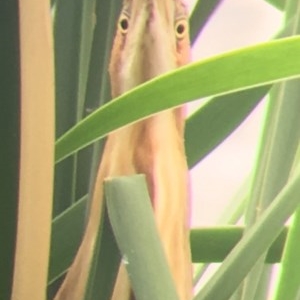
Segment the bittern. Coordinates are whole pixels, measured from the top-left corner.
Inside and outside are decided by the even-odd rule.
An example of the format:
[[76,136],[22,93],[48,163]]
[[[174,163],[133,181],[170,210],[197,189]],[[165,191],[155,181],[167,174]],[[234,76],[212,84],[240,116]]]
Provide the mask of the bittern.
[[[138,122],[115,131],[108,136],[97,176],[86,229],[81,246],[64,282],[55,299],[82,300],[91,262],[91,258],[101,215],[103,191],[103,180],[107,177],[140,173],[145,174],[159,232],[170,268],[180,299],[185,300],[191,299],[192,293],[192,274],[189,243],[189,224],[187,170],[183,139],[184,119],[183,107],[165,111]],[[190,59],[190,54],[187,7],[182,0],[124,0],[121,14],[118,21],[117,30],[112,50],[109,70],[113,98],[150,79],[187,63]],[[118,300],[134,299],[124,269],[121,265],[114,292],[113,299]]]

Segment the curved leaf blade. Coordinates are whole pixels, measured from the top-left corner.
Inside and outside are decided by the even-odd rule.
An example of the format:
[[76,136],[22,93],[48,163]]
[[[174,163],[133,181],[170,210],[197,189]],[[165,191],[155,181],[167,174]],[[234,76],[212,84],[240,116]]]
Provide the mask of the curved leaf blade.
[[[261,86],[286,79],[300,77],[300,61],[297,56],[300,51],[300,37],[292,37],[265,43],[224,54],[202,61],[194,63],[153,79],[118,97],[114,100],[103,106],[83,120],[58,139],[56,146],[56,161],[59,161],[82,148],[88,145],[112,131],[127,124],[169,108],[175,107],[200,98],[215,95],[225,95],[240,90],[257,86]],[[126,110],[126,114],[122,113]]]

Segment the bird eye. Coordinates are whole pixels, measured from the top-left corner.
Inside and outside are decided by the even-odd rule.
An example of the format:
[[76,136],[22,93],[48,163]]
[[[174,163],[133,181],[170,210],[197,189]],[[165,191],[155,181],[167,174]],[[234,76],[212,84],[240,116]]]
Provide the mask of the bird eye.
[[123,15],[119,20],[119,25],[118,23],[120,31],[125,34],[126,33],[127,33],[129,26],[129,18],[127,16]]
[[187,30],[187,21],[183,19],[182,20],[178,20],[175,25],[175,27],[176,37],[179,39],[183,39],[181,38],[185,37]]

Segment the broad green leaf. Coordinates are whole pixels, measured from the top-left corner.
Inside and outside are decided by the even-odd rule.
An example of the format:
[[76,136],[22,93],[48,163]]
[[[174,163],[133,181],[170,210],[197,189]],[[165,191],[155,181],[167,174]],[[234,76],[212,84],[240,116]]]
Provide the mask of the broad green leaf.
[[136,299],[143,300],[148,300],[153,299],[160,300],[174,300],[179,299],[168,267],[167,262],[154,220],[153,211],[148,193],[144,175],[137,175],[129,177],[119,177],[105,180],[105,195],[109,216],[116,239],[118,245],[122,254],[122,259],[128,272],[131,283]]
[[[228,53],[180,68],[171,73],[160,76],[126,93],[105,105],[86,118],[58,139],[56,147],[56,160],[59,161],[118,128],[165,109],[177,106],[186,102],[200,98],[215,95],[222,95],[247,88],[269,84],[284,79],[299,77],[300,64],[298,53],[300,49],[300,37],[293,37],[270,42]],[[144,103],[140,105],[141,98]]]

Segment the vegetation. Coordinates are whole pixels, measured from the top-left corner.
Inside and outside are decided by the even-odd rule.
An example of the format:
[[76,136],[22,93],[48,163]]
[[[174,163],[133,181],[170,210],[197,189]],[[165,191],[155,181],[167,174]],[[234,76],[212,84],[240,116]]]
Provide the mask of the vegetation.
[[[226,138],[250,113],[264,96],[268,96],[267,112],[251,180],[247,184],[246,195],[227,216],[228,222],[210,229],[195,228],[190,232],[193,261],[201,264],[196,276],[195,283],[204,275],[208,263],[223,262],[215,274],[196,293],[194,300],[252,300],[266,300],[269,290],[273,263],[280,261],[281,267],[272,295],[273,300],[299,300],[300,274],[299,242],[300,220],[299,202],[300,184],[299,153],[300,120],[299,115],[300,40],[299,35],[300,5],[298,0],[268,0],[283,12],[285,21],[277,39],[200,61],[150,81],[108,103],[110,99],[107,66],[116,20],[122,1],[78,0],[71,1],[51,0],[51,17],[48,2],[5,0],[0,3],[0,29],[3,39],[1,56],[1,123],[2,141],[0,149],[1,182],[0,255],[0,299],[52,299],[76,251],[82,235],[88,198],[101,152],[103,139],[109,132],[153,113],[208,96],[210,100],[186,121],[186,149],[188,165],[191,169]],[[93,266],[85,299],[109,299],[120,260],[130,261],[129,268],[138,299],[176,299],[175,293],[162,257],[150,205],[142,176],[110,179],[105,185],[106,211],[99,231]],[[198,1],[190,19],[192,42],[205,27],[208,20],[222,0]],[[127,247],[136,249],[141,246],[145,250],[131,257],[125,255]],[[242,217],[245,223],[243,227],[231,226]],[[125,200],[128,219],[121,218]],[[154,267],[146,274],[143,262]],[[293,220],[288,228],[284,225],[291,216]]]

